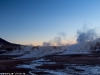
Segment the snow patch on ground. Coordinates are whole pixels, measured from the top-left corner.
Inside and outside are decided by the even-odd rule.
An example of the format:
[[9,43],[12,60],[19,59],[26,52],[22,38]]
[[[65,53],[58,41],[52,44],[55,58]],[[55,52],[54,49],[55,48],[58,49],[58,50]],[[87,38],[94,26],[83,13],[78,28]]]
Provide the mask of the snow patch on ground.
[[68,75],[68,74],[63,72],[51,70],[46,70],[48,71],[44,71],[50,73],[54,75]]
[[42,58],[40,59],[31,61],[30,64],[26,65],[28,64],[24,64],[16,66],[18,68],[24,68],[31,69],[35,69],[36,66],[41,66],[43,64],[56,64],[56,62],[50,62],[50,60],[46,60]]
[[65,74],[70,75],[99,75],[100,73],[100,65],[92,65],[78,64],[65,64],[65,67],[67,68],[63,69],[52,70],[46,69],[42,69],[36,68],[36,66],[40,66],[44,64],[55,64],[58,62],[53,62],[49,60],[46,60],[42,58],[40,59],[34,60],[27,64],[24,64],[16,66],[18,68],[24,68],[31,69],[31,71],[29,72],[31,75],[35,75],[34,72],[47,72],[48,74],[46,75],[67,75]]
[[23,68],[30,69],[34,69],[35,68],[34,65],[29,64],[31,65],[26,65],[24,64],[22,65],[15,66],[18,68]]

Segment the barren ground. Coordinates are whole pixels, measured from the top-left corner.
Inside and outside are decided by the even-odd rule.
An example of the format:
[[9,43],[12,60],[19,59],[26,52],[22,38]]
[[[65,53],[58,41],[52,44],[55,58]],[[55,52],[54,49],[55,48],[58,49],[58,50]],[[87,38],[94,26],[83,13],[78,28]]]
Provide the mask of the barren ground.
[[[84,65],[90,65],[94,66],[96,65],[100,65],[100,54],[73,54],[69,55],[54,55],[42,57],[43,59],[47,60],[51,60],[47,62],[55,62],[54,64],[46,63],[45,64],[44,61],[40,61],[44,63],[42,63],[42,65],[39,65],[35,66],[35,68],[33,72],[32,70],[30,67],[30,69],[28,68],[18,68],[14,66],[16,66],[24,64],[29,64],[33,61],[41,59],[41,58],[35,58],[19,59],[11,59],[16,57],[18,56],[10,56],[12,55],[5,56],[7,55],[1,56],[0,61],[0,73],[25,73],[27,75],[32,75],[28,73],[30,72],[28,71],[32,71],[31,74],[32,73],[33,73],[37,75],[42,75],[40,74],[45,75],[51,75],[47,72],[45,72],[41,70],[48,69],[46,70],[51,70],[55,71],[56,70],[60,70],[64,69],[69,65],[67,64],[71,65],[69,64]],[[85,70],[78,69],[71,67],[69,68],[76,70],[74,71],[78,71],[80,72]],[[34,63],[32,64],[36,64],[38,63]],[[38,72],[36,71],[39,70]]]

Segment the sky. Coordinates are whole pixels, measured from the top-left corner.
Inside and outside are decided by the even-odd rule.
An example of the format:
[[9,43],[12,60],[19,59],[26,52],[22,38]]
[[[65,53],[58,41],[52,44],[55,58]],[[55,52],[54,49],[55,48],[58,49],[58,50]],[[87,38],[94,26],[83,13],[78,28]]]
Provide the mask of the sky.
[[42,45],[42,44],[44,41],[48,41],[55,37],[59,32],[63,32],[66,33],[66,38],[72,41],[76,40],[74,39],[76,35],[77,30],[83,28],[81,27],[87,26],[91,28],[98,27],[100,27],[100,0],[0,0],[0,38],[2,38],[10,42],[20,44],[25,44]]

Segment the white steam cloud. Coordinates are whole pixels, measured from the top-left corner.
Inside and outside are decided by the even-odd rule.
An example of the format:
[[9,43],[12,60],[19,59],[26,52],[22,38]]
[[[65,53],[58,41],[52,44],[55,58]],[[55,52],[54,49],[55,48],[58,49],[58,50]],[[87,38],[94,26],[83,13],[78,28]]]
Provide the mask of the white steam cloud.
[[76,40],[79,44],[80,43],[90,41],[94,40],[98,38],[98,34],[97,34],[95,29],[87,29],[89,30],[85,30],[81,31],[83,30],[78,30],[77,33],[78,36]]
[[51,46],[55,45],[59,46],[63,45],[63,41],[66,41],[66,33],[64,32],[59,32],[56,37],[55,37],[51,40],[47,42],[43,42],[43,46]]
[[[81,43],[89,41],[92,41],[99,38],[97,31],[96,33],[97,29],[94,28],[92,29],[87,28],[87,26],[83,27],[82,29],[78,30],[77,31],[77,38],[76,39],[77,43]],[[70,42],[68,43],[68,38],[66,38],[66,33],[64,32],[59,32],[56,37],[55,37],[51,40],[47,42],[43,42],[43,46],[54,46],[55,45],[60,46],[64,45],[64,41],[65,42],[67,43],[65,44],[70,44]]]

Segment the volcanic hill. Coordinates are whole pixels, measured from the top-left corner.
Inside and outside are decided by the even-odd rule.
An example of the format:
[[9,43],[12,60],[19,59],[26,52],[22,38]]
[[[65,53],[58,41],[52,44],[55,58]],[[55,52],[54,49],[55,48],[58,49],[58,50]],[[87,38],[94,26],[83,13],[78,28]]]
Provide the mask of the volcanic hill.
[[1,44],[0,50],[4,49],[5,50],[12,50],[20,47],[22,45],[18,44],[11,43],[1,38],[0,39],[0,46]]

